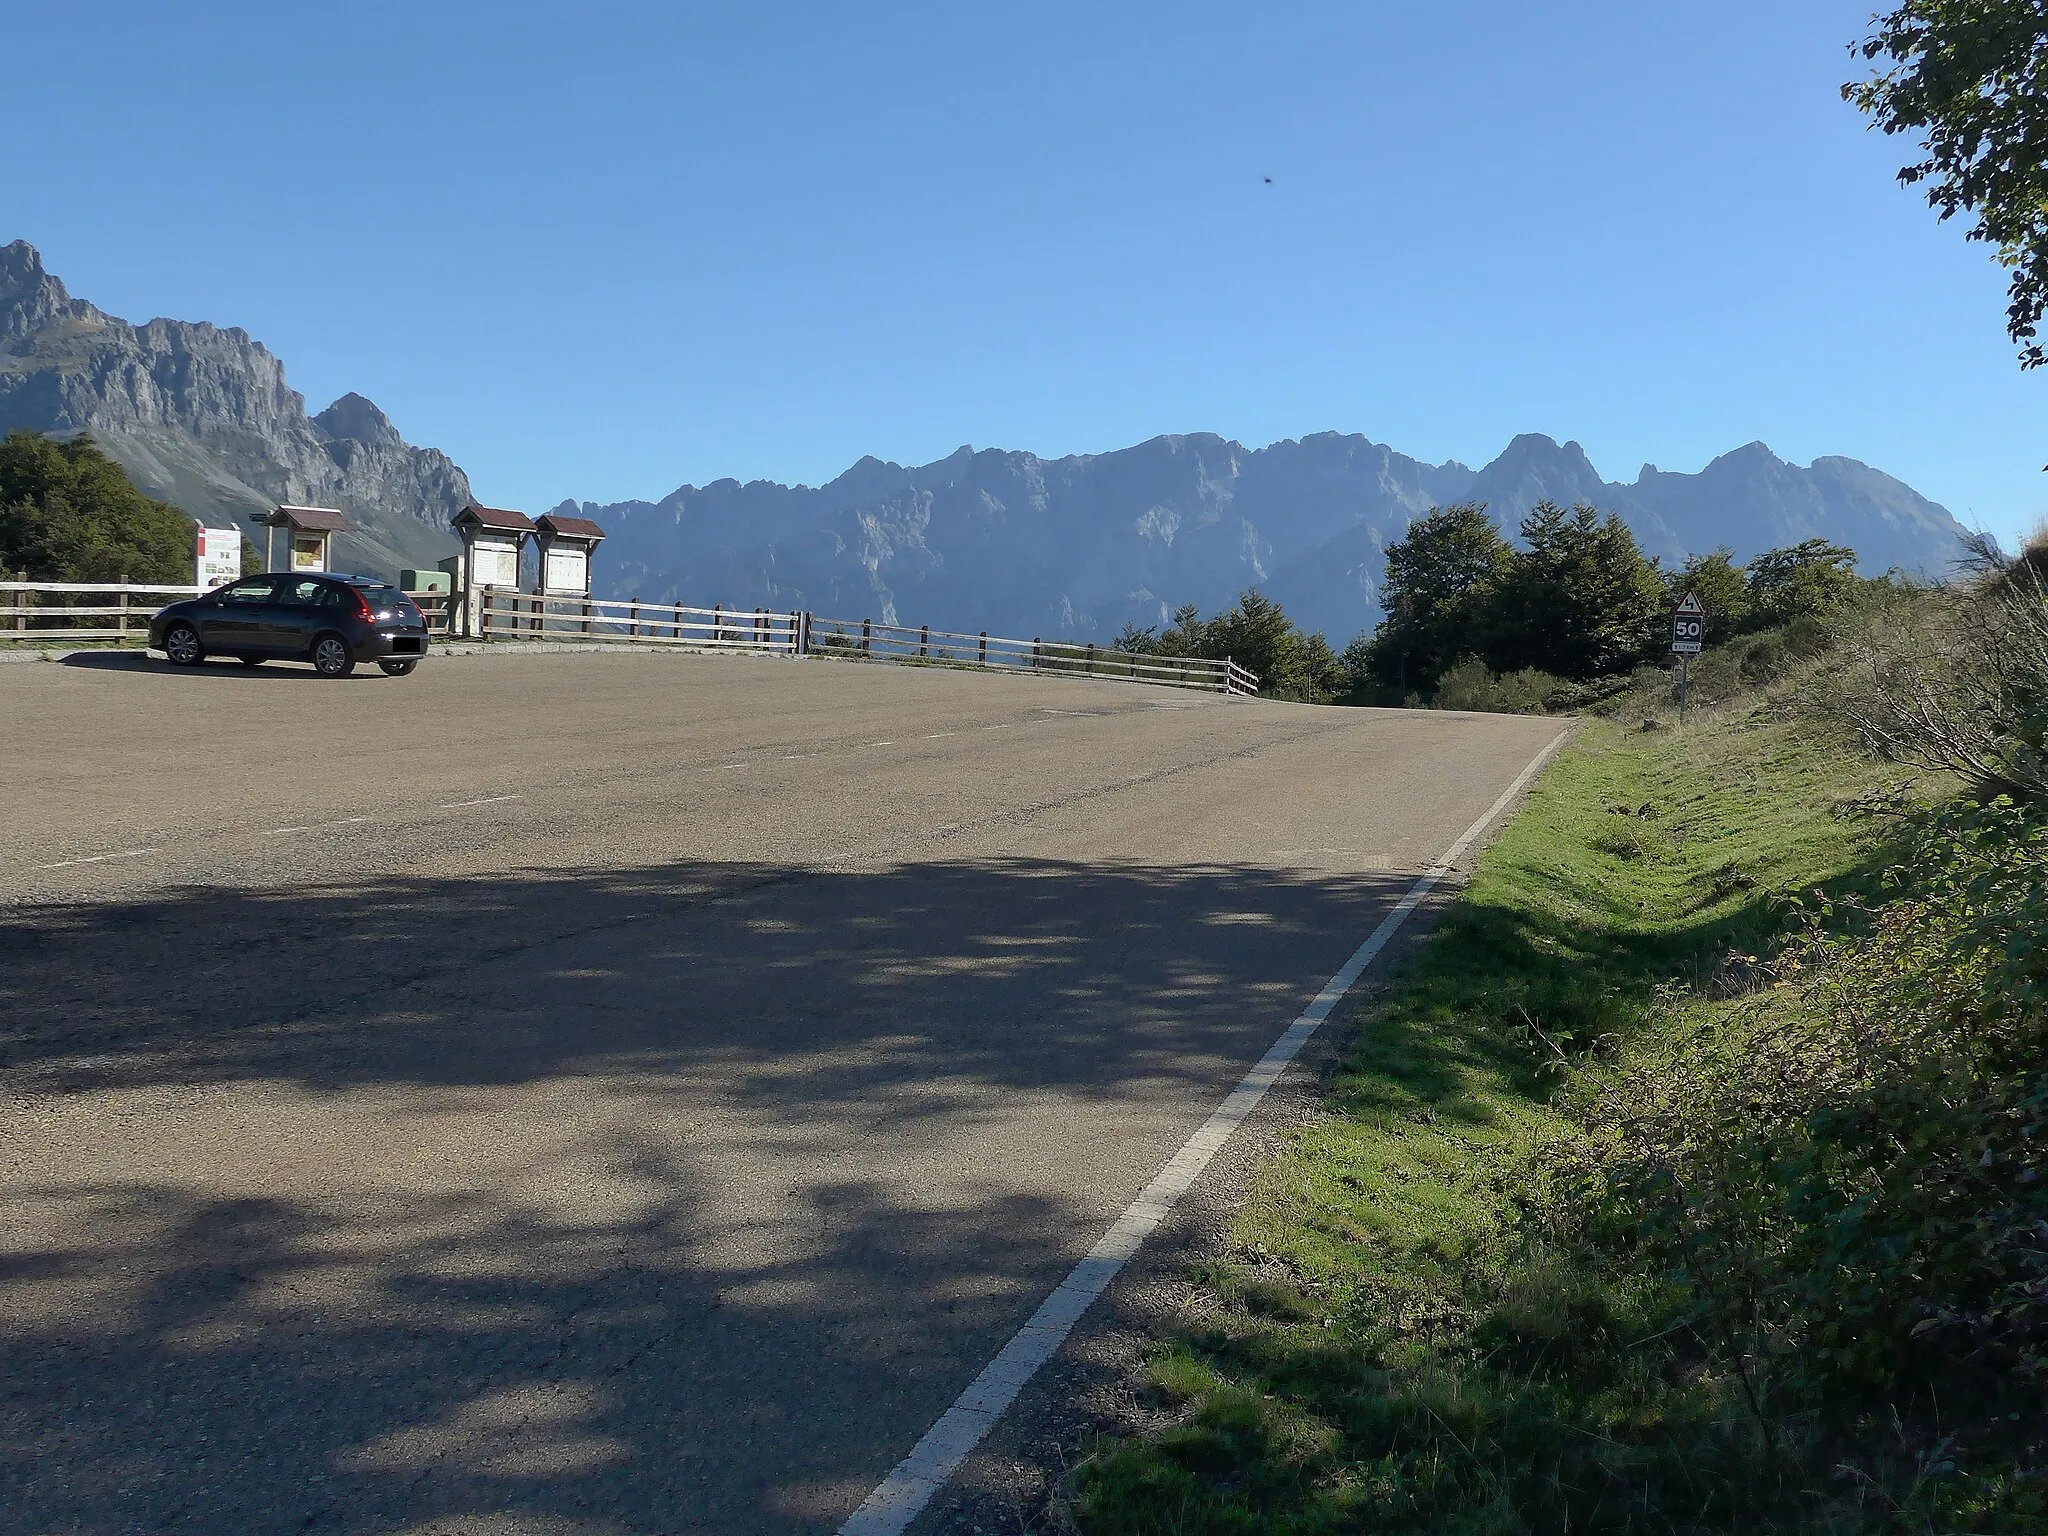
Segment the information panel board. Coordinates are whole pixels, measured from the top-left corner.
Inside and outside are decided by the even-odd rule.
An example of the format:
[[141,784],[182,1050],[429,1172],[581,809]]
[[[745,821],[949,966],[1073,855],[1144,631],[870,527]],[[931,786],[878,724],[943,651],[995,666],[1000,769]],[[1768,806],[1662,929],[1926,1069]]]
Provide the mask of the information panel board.
[[216,529],[201,526],[197,531],[196,583],[202,590],[210,590],[240,578],[242,535],[238,528]]

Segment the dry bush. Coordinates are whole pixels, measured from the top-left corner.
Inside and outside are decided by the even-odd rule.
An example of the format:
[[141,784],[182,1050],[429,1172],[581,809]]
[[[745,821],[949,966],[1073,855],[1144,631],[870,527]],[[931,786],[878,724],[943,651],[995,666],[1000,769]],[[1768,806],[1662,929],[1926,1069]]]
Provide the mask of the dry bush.
[[1849,725],[1874,752],[1887,759],[1960,774],[1986,799],[2003,794],[2028,802],[2048,802],[2048,583],[2034,551],[2007,563],[1987,544],[1978,545],[1973,579],[1955,586],[1927,588],[1895,583],[1875,584],[1839,625],[1841,665],[1822,679],[1812,693],[1816,707]]

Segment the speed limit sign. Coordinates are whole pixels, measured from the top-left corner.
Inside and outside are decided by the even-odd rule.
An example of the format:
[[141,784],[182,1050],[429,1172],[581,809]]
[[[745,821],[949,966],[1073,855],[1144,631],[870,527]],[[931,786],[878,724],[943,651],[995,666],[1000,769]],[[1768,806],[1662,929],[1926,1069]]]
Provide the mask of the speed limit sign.
[[1703,649],[1705,611],[1703,604],[1697,594],[1688,593],[1680,603],[1674,612],[1674,636],[1671,648],[1673,652],[1684,655],[1697,654]]

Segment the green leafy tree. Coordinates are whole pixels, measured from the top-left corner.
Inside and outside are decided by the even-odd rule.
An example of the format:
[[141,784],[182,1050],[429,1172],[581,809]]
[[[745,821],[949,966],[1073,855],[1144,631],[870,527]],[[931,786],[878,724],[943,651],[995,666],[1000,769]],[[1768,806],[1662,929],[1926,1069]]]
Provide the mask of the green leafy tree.
[[1368,702],[1386,691],[1376,672],[1378,654],[1375,635],[1360,633],[1348,644],[1339,659],[1344,672],[1346,695],[1355,701]]
[[1398,690],[1428,685],[1472,648],[1480,616],[1513,563],[1514,551],[1489,516],[1484,503],[1470,502],[1437,509],[1410,525],[1405,538],[1388,547],[1380,600],[1386,615],[1361,661],[1359,682]]
[[1205,626],[1207,654],[1217,659],[1228,658],[1259,676],[1262,693],[1270,697],[1308,698],[1308,671],[1302,638],[1279,604],[1253,589],[1244,592],[1234,607],[1225,610]]
[[1352,692],[1346,665],[1321,633],[1302,634],[1279,605],[1254,589],[1244,592],[1235,606],[1205,622],[1194,604],[1179,608],[1164,633],[1152,626],[1127,625],[1111,648],[1128,653],[1230,660],[1258,675],[1262,696],[1325,704]]
[[34,580],[115,581],[124,574],[139,582],[190,582],[194,573],[195,534],[193,521],[181,511],[146,497],[94,444],[83,438],[60,442],[29,431],[15,431],[0,442],[0,570],[26,570]]
[[1666,608],[1674,608],[1688,593],[1698,595],[1705,609],[1705,643],[1715,646],[1748,631],[1751,603],[1743,568],[1735,564],[1732,551],[1723,547],[1705,556],[1694,555],[1668,578],[1666,594]]
[[1211,657],[1209,626],[1201,619],[1198,607],[1191,604],[1182,606],[1175,611],[1171,624],[1154,642],[1155,653],[1165,656]]
[[1855,551],[1819,538],[1760,554],[1747,568],[1746,587],[1753,628],[1775,627],[1803,617],[1821,616],[1835,609],[1857,586]]
[[1344,661],[1320,630],[1301,637],[1301,662],[1306,685],[1298,696],[1310,702],[1325,703],[1348,696],[1351,691],[1349,671]]
[[1495,671],[1504,673],[1533,668],[1575,681],[1620,674],[1655,653],[1665,616],[1665,583],[1655,562],[1643,555],[1626,523],[1583,502],[1568,510],[1547,500],[1535,505],[1519,529],[1527,550],[1517,552],[1505,579],[1496,589],[1480,633],[1481,653]]
[[2048,361],[2036,334],[2048,304],[2048,7],[2039,0],[1911,0],[1873,19],[1872,32],[1851,50],[1877,66],[1869,78],[1843,86],[1843,94],[1887,133],[1919,135],[1926,156],[1900,169],[1901,183],[1925,186],[1928,200],[1943,221],[1963,212],[1976,218],[1966,237],[1992,245],[1999,263],[2011,271],[2007,327],[2025,369]]
[[[1154,654],[1233,660],[1259,677],[1262,696],[1325,704],[1350,692],[1345,664],[1321,633],[1302,634],[1278,604],[1252,588],[1241,595],[1237,604],[1205,622],[1192,604],[1175,611],[1172,626],[1150,642]],[[1133,645],[1143,642],[1148,631],[1126,631]]]

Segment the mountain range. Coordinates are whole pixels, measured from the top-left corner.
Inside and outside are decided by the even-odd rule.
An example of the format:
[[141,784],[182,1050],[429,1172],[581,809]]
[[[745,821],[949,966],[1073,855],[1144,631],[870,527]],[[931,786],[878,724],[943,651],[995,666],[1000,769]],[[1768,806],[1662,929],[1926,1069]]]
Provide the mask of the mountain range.
[[602,564],[611,592],[663,601],[717,594],[727,603],[992,632],[1108,640],[1125,624],[1160,624],[1184,602],[1212,613],[1254,584],[1339,645],[1376,622],[1385,548],[1435,505],[1482,500],[1511,532],[1537,501],[1590,502],[1627,520],[1648,552],[1672,563],[1725,544],[1740,558],[1819,536],[1855,548],[1866,570],[1946,571],[1964,531],[1947,512],[1899,481],[1850,458],[1821,458],[1802,469],[1755,442],[1716,459],[1696,475],[1645,468],[1630,485],[1603,481],[1578,444],[1526,433],[1483,468],[1421,462],[1358,435],[1325,433],[1255,449],[1212,435],[1163,436],[1121,451],[1048,460],[1029,453],[966,448],[916,469],[867,458],[822,488],[727,481],[679,490],[658,502],[563,503],[608,529]]
[[[1578,444],[1525,433],[1482,468],[1417,460],[1356,434],[1321,433],[1256,449],[1210,434],[1162,436],[1116,452],[1048,459],[1026,452],[967,448],[917,468],[866,457],[823,487],[728,480],[681,488],[658,501],[564,502],[551,510],[594,518],[609,531],[597,561],[600,595],[783,609],[1008,634],[1107,640],[1126,624],[1158,624],[1183,603],[1212,613],[1254,584],[1340,645],[1376,621],[1385,548],[1433,506],[1482,499],[1510,532],[1536,501],[1590,502],[1627,520],[1648,552],[1670,562],[1725,544],[1740,558],[1817,536],[1856,548],[1866,570],[1946,571],[1964,531],[1946,511],[1894,478],[1852,459],[1825,456],[1801,468],[1753,442],[1689,475],[1645,466],[1631,483],[1603,481]],[[338,551],[343,564],[374,570],[427,567],[456,548],[447,520],[472,498],[467,475],[443,453],[410,445],[372,401],[351,393],[311,416],[275,356],[242,330],[160,318],[135,326],[72,297],[29,244],[0,247],[0,428],[91,435],[146,490],[219,527],[234,521],[263,543],[255,519],[278,501],[340,506],[362,527]]]

